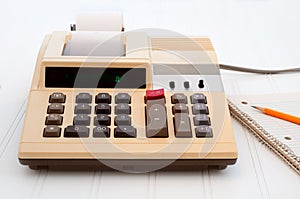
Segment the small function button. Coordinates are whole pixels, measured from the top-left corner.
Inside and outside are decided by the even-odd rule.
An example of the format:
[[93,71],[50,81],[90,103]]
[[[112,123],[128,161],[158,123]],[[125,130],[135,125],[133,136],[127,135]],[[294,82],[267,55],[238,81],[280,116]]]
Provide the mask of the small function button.
[[203,125],[199,126],[198,125],[195,129],[196,137],[200,138],[209,137],[213,137],[212,129],[209,126]]
[[199,80],[198,87],[200,88],[204,88],[204,80]]
[[64,137],[75,137],[73,138],[82,137],[88,137],[89,135],[89,128],[88,128],[84,126],[67,126],[64,131]]
[[74,111],[75,114],[90,114],[91,112],[91,106],[89,104],[83,103],[79,103],[81,104],[76,105]]
[[175,136],[178,137],[185,138],[192,137],[191,127],[190,122],[189,115],[186,113],[176,113],[174,118],[174,122]]
[[73,120],[73,124],[75,125],[79,125],[86,126],[90,125],[90,116],[82,114],[78,115],[76,115]]
[[170,81],[169,83],[169,87],[172,89],[176,88],[175,87],[175,82],[174,81]]
[[47,111],[48,114],[55,114],[53,113],[58,114],[63,114],[64,112],[64,105],[63,105],[59,103],[53,103],[49,105]]
[[94,119],[94,126],[102,125],[109,126],[111,123],[111,119],[108,115],[104,114],[101,114],[97,115]]
[[186,104],[187,102],[187,97],[182,93],[176,93],[171,96],[171,100],[172,104],[181,103]]
[[184,81],[184,88],[187,89],[190,87],[189,81]]
[[194,124],[195,126],[204,125],[210,125],[210,120],[209,116],[208,116],[205,114],[197,114],[196,116],[195,114],[194,120]]
[[115,97],[115,103],[125,103],[130,104],[131,102],[131,96],[127,93],[118,93]]
[[109,104],[105,103],[101,103],[97,105],[96,104],[95,110],[96,114],[110,114],[111,112],[111,108]]
[[176,103],[178,104],[175,104],[172,108],[172,110],[173,114],[178,113],[188,113],[188,106],[187,108],[186,104]]
[[61,133],[61,128],[57,126],[53,125],[50,125],[44,128],[43,137],[60,137]]
[[79,93],[76,97],[76,103],[88,103],[88,104],[92,102],[92,95],[91,95],[88,93]]
[[208,108],[205,104],[201,103],[197,103],[193,105],[192,108],[192,112],[194,115],[199,114],[209,114]]
[[120,114],[122,115],[117,115],[114,120],[114,125],[118,126],[131,125],[131,117],[125,114]]
[[191,97],[191,103],[193,104],[198,103],[202,103],[206,104],[207,102],[206,96],[204,94],[200,93],[195,93],[197,94],[193,94]]
[[66,95],[65,95],[62,93],[54,92],[56,93],[52,93],[49,98],[49,103],[65,103]]
[[136,138],[137,134],[136,136],[136,129],[134,127],[130,126],[119,126],[114,129],[114,137],[119,138]]
[[119,105],[118,103],[115,107],[115,114],[131,114],[131,108],[128,104],[124,103],[120,103]]
[[49,114],[46,118],[45,124],[48,125],[61,125],[63,120],[63,117],[58,114]]
[[93,130],[93,137],[98,138],[106,138],[110,137],[110,128],[109,128],[106,126],[96,126]]
[[95,98],[95,102],[98,103],[106,103],[110,104],[111,102],[111,96],[107,93],[98,93]]

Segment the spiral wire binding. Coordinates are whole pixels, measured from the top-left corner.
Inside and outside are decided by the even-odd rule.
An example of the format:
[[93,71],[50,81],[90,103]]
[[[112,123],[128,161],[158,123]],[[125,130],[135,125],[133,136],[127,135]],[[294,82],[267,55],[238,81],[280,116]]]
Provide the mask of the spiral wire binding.
[[228,99],[228,103],[231,115],[251,132],[256,137],[264,144],[273,151],[285,161],[291,167],[300,175],[300,157],[295,154],[288,146],[284,144],[269,133],[261,126],[247,114],[243,112],[229,100]]

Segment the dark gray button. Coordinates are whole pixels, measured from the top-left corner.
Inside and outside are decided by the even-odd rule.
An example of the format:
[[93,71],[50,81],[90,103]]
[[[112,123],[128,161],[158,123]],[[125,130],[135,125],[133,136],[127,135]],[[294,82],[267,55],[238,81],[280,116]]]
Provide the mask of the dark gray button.
[[66,97],[67,96],[62,93],[55,92],[57,93],[52,93],[49,98],[49,102],[52,103],[64,103],[66,98]]
[[174,119],[174,124],[175,136],[178,137],[192,137],[191,127],[190,122],[189,115],[186,113],[176,113]]
[[204,125],[200,125],[202,126],[197,126],[195,129],[196,137],[201,137],[199,138],[208,137],[213,137],[212,129],[208,126]]
[[76,115],[73,120],[73,124],[75,125],[79,125],[86,126],[90,125],[90,117],[88,115],[80,114],[81,115]]
[[170,81],[169,83],[169,87],[172,89],[176,88],[175,87],[175,82],[174,81]]
[[64,137],[88,137],[89,135],[89,128],[88,128],[84,126],[67,126],[65,129],[64,133]]
[[131,114],[131,108],[128,104],[124,103],[120,103],[119,105],[118,103],[115,107],[115,114]]
[[188,89],[190,86],[189,81],[185,81],[184,84],[184,88]]
[[165,103],[164,99],[159,99],[155,100],[147,100],[146,115],[147,119],[146,134],[147,137],[151,138],[168,137],[167,118],[166,112]]
[[91,103],[92,101],[92,95],[91,95],[88,93],[79,93],[76,97],[76,103]]
[[111,102],[111,96],[107,93],[99,93],[96,95],[95,102],[98,103],[106,103],[110,104]]
[[109,104],[105,103],[101,103],[97,105],[96,104],[95,110],[96,114],[110,114],[111,112],[111,108]]
[[204,114],[197,114],[196,116],[195,114],[194,120],[194,124],[195,126],[204,125],[210,125],[210,120],[209,116],[208,116]]
[[198,103],[202,103],[206,104],[207,102],[206,96],[204,94],[200,93],[196,93],[192,95],[191,98],[191,103],[193,104]]
[[108,115],[104,114],[101,114],[97,115],[94,119],[94,126],[101,125],[109,126],[111,123],[111,119]]
[[93,130],[93,137],[100,138],[110,137],[110,129],[106,126],[96,126]]
[[118,93],[115,97],[115,103],[125,103],[130,104],[131,102],[131,96],[127,93]]
[[135,138],[136,136],[136,129],[134,127],[130,126],[118,126],[118,127],[114,129],[114,137],[119,138]]
[[61,128],[57,126],[53,125],[50,125],[44,128],[43,137],[60,137],[61,133]]
[[50,114],[46,117],[46,121],[45,124],[48,125],[61,125],[63,120],[63,117],[58,114]]
[[53,103],[49,105],[47,111],[48,114],[52,114],[54,113],[59,114],[63,114],[64,112],[64,105],[63,105],[59,103]]
[[194,104],[192,108],[192,112],[194,115],[199,114],[209,114],[208,108],[205,104],[201,103],[198,103]]
[[114,121],[114,125],[119,126],[127,125],[131,125],[131,117],[125,114],[121,114],[116,116]]
[[172,108],[172,110],[173,114],[178,113],[188,113],[188,107],[184,104],[179,103],[175,104]]
[[77,114],[90,114],[91,112],[91,107],[90,105],[85,103],[82,103],[75,106],[75,108],[74,113]]
[[172,95],[171,98],[171,102],[174,104],[178,103],[182,103],[186,104],[187,102],[187,98],[184,94],[180,93],[176,93]]

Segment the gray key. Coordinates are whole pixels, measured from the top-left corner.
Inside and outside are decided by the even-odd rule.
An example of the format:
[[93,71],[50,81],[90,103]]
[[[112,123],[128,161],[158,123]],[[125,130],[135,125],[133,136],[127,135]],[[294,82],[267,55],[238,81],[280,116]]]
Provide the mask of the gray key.
[[197,126],[195,129],[196,137],[202,138],[207,137],[213,137],[212,130],[209,126],[205,125],[200,125],[202,126]]
[[195,114],[194,120],[194,124],[195,126],[204,125],[210,125],[210,120],[209,116],[208,116],[204,114],[197,114],[196,116]]
[[131,114],[131,108],[128,104],[124,103],[120,103],[119,105],[118,103],[115,107],[115,114]]
[[91,112],[91,107],[90,105],[85,103],[82,103],[75,106],[75,108],[74,113],[77,114],[90,114]]
[[90,117],[87,115],[79,114],[81,115],[76,115],[73,120],[73,124],[75,125],[79,125],[86,126],[90,125]]
[[188,113],[188,107],[184,104],[180,103],[175,104],[172,108],[172,110],[173,114],[178,113]]
[[191,127],[190,122],[189,115],[186,113],[176,113],[174,118],[174,122],[175,136],[178,137],[192,137]]
[[207,101],[206,96],[204,94],[200,93],[196,93],[192,95],[191,98],[191,102],[192,104],[199,103],[205,103],[206,105]]
[[92,95],[91,95],[88,93],[79,93],[76,97],[76,103],[91,103],[92,101]]
[[129,115],[123,114],[119,114],[121,115],[117,115],[115,118],[114,123],[116,126],[131,125],[131,117],[127,116]]
[[208,108],[205,104],[201,103],[198,103],[194,104],[192,108],[192,112],[194,115],[199,114],[209,114]]
[[131,102],[131,96],[127,93],[118,93],[115,97],[115,103],[126,103],[130,104]]

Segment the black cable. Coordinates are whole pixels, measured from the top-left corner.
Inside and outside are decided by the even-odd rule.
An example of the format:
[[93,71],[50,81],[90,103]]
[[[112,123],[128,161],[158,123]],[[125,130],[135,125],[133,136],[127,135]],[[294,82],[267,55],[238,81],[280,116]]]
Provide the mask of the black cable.
[[291,68],[275,70],[271,70],[257,69],[242,67],[235,66],[223,64],[219,64],[220,68],[220,69],[234,71],[250,73],[263,74],[272,74],[287,73],[296,72],[300,72],[300,67]]

